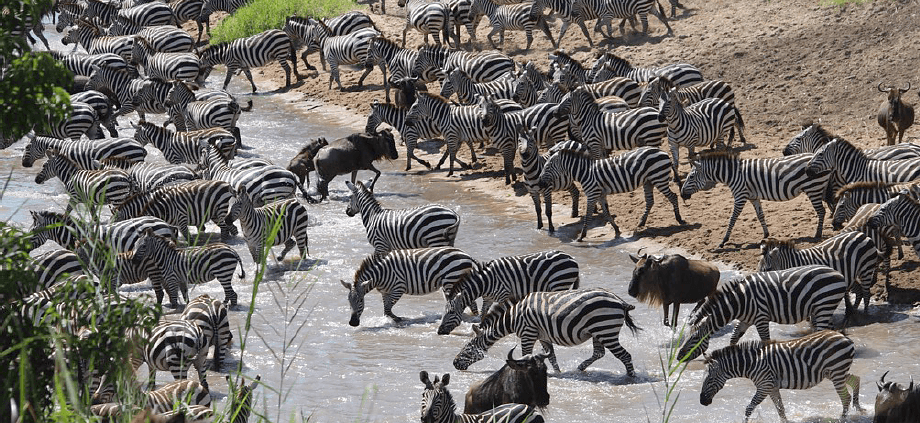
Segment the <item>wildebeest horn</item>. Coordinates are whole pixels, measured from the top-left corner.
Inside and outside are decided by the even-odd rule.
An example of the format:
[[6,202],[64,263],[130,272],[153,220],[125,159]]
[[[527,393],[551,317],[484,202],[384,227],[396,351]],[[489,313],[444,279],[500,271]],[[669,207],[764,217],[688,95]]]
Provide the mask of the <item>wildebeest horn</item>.
[[514,347],[508,352],[507,359],[509,361],[515,361],[515,359],[513,357],[513,353],[516,348],[516,345],[515,347]]
[[877,387],[880,392],[884,389],[884,385],[883,384],[885,383],[884,379],[886,375],[887,375],[889,371],[886,371],[881,377],[879,382],[876,383]]
[[911,86],[910,82],[908,82],[908,84],[907,88],[898,90],[902,93],[907,91],[910,90]]
[[910,392],[912,392],[914,384],[914,382],[911,375],[910,380],[911,380],[907,391]]
[[884,90],[881,88],[882,84],[882,83],[880,82],[877,87],[880,92],[885,92],[888,90]]
[[646,254],[642,254],[642,250],[646,247],[642,247],[637,251],[637,255],[638,255],[642,258],[647,258],[648,255]]
[[880,381],[883,383],[885,382],[884,379],[886,376],[890,371],[886,371],[881,377]]

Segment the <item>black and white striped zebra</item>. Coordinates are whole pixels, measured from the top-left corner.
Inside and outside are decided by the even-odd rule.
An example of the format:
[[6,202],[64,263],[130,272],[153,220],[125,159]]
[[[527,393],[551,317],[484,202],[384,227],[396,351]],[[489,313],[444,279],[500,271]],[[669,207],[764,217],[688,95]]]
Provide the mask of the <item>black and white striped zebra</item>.
[[[775,406],[781,421],[787,422],[785,411],[779,389],[808,389],[817,385],[827,378],[832,382],[843,406],[840,421],[846,420],[851,400],[857,410],[862,411],[859,401],[859,377],[849,372],[855,355],[855,347],[853,341],[837,331],[825,330],[796,339],[774,342],[750,341],[716,350],[706,358],[707,374],[701,387],[700,403],[707,407],[729,379],[741,377],[749,379],[755,384],[756,391],[750,403],[745,410],[745,422],[757,407],[769,394]],[[847,389],[848,385],[852,391],[852,396]]]
[[[340,80],[339,65],[359,65],[364,66],[364,71],[357,84],[359,88],[363,86],[364,80],[373,69],[372,65],[367,67],[367,53],[371,40],[381,35],[375,28],[363,28],[347,35],[335,36],[333,31],[321,21],[311,20],[311,31],[305,40],[309,52],[318,45],[322,68],[326,70],[326,64],[328,60],[330,73],[329,80],[329,89],[331,89],[333,80],[338,84],[339,90],[344,90]],[[378,63],[382,74],[384,71],[383,63]]]
[[97,207],[106,204],[116,206],[124,202],[131,195],[132,187],[130,180],[124,171],[115,169],[83,170],[73,160],[50,149],[46,154],[48,158],[35,178],[36,184],[41,184],[53,177],[57,177],[61,180],[70,196],[64,213],[69,213],[77,203],[85,204],[94,216],[97,211]]
[[737,219],[747,202],[751,202],[763,230],[763,238],[770,237],[760,202],[762,200],[777,201],[787,201],[793,199],[803,192],[807,195],[818,217],[815,238],[821,238],[825,213],[825,209],[823,204],[829,173],[816,177],[809,175],[806,169],[813,154],[801,154],[779,158],[757,159],[740,159],[737,153],[729,152],[706,152],[698,155],[698,160],[691,162],[691,170],[681,188],[681,196],[686,200],[698,191],[713,189],[717,183],[725,183],[732,192],[734,205],[725,235],[720,243],[719,248],[723,247],[728,240]]
[[361,316],[364,310],[364,298],[367,293],[376,289],[382,294],[384,314],[398,324],[405,319],[392,313],[392,308],[403,295],[425,295],[439,290],[447,291],[460,282],[476,267],[476,261],[466,253],[458,249],[450,247],[431,247],[426,248],[393,250],[381,255],[375,254],[370,255],[363,260],[355,274],[353,283],[341,282],[348,291],[348,299],[351,310],[350,325],[354,327],[359,326]]
[[207,390],[208,386],[205,363],[208,347],[204,332],[194,323],[182,320],[160,322],[148,332],[136,329],[129,329],[127,335],[133,342],[135,346],[131,356],[132,363],[135,372],[142,362],[148,365],[150,374],[149,383],[152,390],[157,371],[169,371],[173,376],[174,380],[188,379],[188,371],[190,367],[194,366],[199,378],[199,383]]
[[565,71],[571,73],[573,78],[579,85],[594,82],[591,71],[584,66],[581,62],[575,59],[569,54],[562,50],[555,50],[547,56],[550,60],[551,75],[565,69]]
[[[504,34],[506,30],[523,30],[527,39],[525,50],[529,50],[533,41],[532,30],[536,27],[542,30],[552,45],[556,47],[556,42],[553,38],[542,12],[542,7],[538,6],[533,3],[505,4],[498,5],[491,0],[473,0],[470,13],[485,14],[489,19],[492,30],[486,35],[493,49],[504,49]],[[499,33],[499,47],[497,47],[493,39],[495,33]]]
[[238,145],[242,141],[237,124],[240,113],[244,110],[251,109],[251,99],[247,109],[243,109],[232,95],[223,91],[196,92],[186,83],[182,81],[172,81],[171,87],[167,94],[167,103],[170,120],[178,131],[191,131],[212,128],[223,128],[231,132],[236,139]]
[[[554,180],[554,186],[544,189],[539,187],[540,175],[551,152],[540,154],[538,144],[532,132],[524,129],[519,139],[518,151],[521,158],[521,167],[523,171],[523,181],[525,187],[532,197],[537,218],[537,229],[543,228],[543,223],[540,208],[540,196],[542,196],[545,207],[549,233],[554,233],[555,229],[552,222],[552,191],[568,191],[572,200],[572,210],[571,217],[577,217],[580,192],[572,179],[565,181]],[[555,183],[561,183],[565,186],[556,187]],[[565,175],[557,175],[558,178]]]
[[513,403],[505,404],[478,414],[456,414],[456,404],[451,394],[446,387],[450,380],[450,374],[445,373],[441,379],[437,376],[430,382],[427,371],[420,371],[420,380],[425,386],[422,396],[421,421],[427,423],[543,423],[545,419],[530,405]]
[[410,75],[417,78],[421,81],[427,83],[439,79],[443,79],[440,95],[447,98],[452,94],[453,90],[447,77],[454,69],[461,69],[467,73],[474,82],[488,82],[499,78],[506,74],[514,71],[516,67],[515,62],[509,57],[501,53],[492,51],[482,52],[469,52],[431,46],[424,46],[419,49],[419,54]]
[[644,107],[616,113],[603,112],[588,92],[582,88],[577,88],[569,94],[569,98],[560,103],[556,113],[558,117],[567,116],[570,128],[581,137],[581,142],[589,147],[594,158],[599,159],[607,156],[610,150],[627,150],[644,146],[658,146],[668,130],[658,111],[652,108]]
[[840,230],[844,224],[850,220],[861,206],[872,203],[882,204],[903,190],[914,198],[920,198],[920,183],[892,184],[877,182],[857,182],[846,185],[836,193],[836,204],[833,215],[832,225],[835,230]]
[[185,379],[187,380],[178,380],[167,384],[158,389],[145,392],[147,404],[153,414],[161,414],[170,412],[176,409],[180,410],[190,406],[202,406],[209,409],[212,401],[210,393],[201,382]]
[[68,141],[63,139],[44,137],[36,137],[28,142],[25,146],[21,163],[23,167],[32,167],[36,160],[46,157],[47,151],[52,150],[76,162],[79,169],[92,169],[96,167],[92,160],[120,159],[128,163],[143,162],[147,154],[142,145],[129,138],[123,138],[95,140]]
[[179,25],[172,9],[165,3],[161,1],[152,1],[150,2],[141,4],[125,9],[118,10],[114,17],[113,22],[109,30],[111,35],[128,35],[136,33],[132,28],[138,28],[163,25]]
[[[96,112],[97,121],[103,125],[108,130],[109,137],[118,137],[116,126],[117,123],[115,117],[116,111],[112,99],[106,95],[98,91],[92,90],[88,90],[70,95],[71,102],[80,102],[88,104],[93,107]],[[104,138],[103,134],[98,130],[98,123],[92,126],[87,135],[91,138],[97,139]]]
[[558,250],[552,250],[497,258],[486,262],[481,262],[472,271],[449,290],[446,307],[438,331],[439,336],[448,334],[460,324],[463,310],[474,305],[477,298],[483,297],[482,309],[484,313],[489,310],[492,303],[516,303],[530,293],[539,292],[562,291],[579,288],[579,267],[577,261],[570,255]]
[[615,76],[625,77],[640,83],[651,81],[654,77],[662,76],[671,81],[674,87],[681,88],[703,82],[704,79],[699,69],[692,65],[683,63],[671,64],[655,68],[649,68],[635,67],[628,61],[607,50],[595,60],[590,73],[593,79],[588,82],[599,82],[598,75],[602,69],[607,69]]
[[112,216],[116,222],[144,215],[156,217],[179,229],[188,244],[193,242],[188,226],[196,227],[199,239],[203,234],[205,222],[211,221],[221,228],[221,240],[226,241],[238,232],[232,224],[227,222],[227,217],[230,213],[231,201],[235,198],[233,189],[227,182],[216,180],[195,180],[156,188],[150,191],[138,193],[130,197],[116,208]]
[[476,96],[486,96],[496,99],[513,99],[516,90],[515,77],[511,74],[507,74],[499,78],[492,81],[478,83],[474,82],[466,72],[461,69],[454,69],[448,76],[451,85],[456,93],[461,104],[471,104],[476,102]]
[[823,146],[814,154],[807,167],[808,174],[813,176],[825,173],[838,173],[845,183],[868,181],[891,183],[911,182],[920,178],[920,157],[893,161],[873,159],[844,139],[836,138]]
[[127,61],[130,57],[133,40],[133,36],[107,36],[101,28],[91,21],[85,20],[78,20],[77,25],[73,26],[67,34],[61,39],[61,43],[66,46],[72,43],[76,43],[83,47],[88,54],[115,53]]
[[230,42],[209,45],[199,52],[202,70],[202,79],[206,79],[216,64],[223,64],[227,66],[223,89],[226,89],[233,75],[241,70],[251,83],[253,92],[257,91],[250,69],[264,66],[277,60],[285,72],[286,89],[291,83],[291,67],[287,64],[288,59],[292,62],[294,75],[298,80],[302,78],[297,70],[297,59],[291,38],[286,32],[276,29],[271,29],[255,35],[234,40]]
[[[538,0],[534,2],[541,11],[547,7],[551,9],[552,14],[556,15],[561,18],[563,22],[554,48],[558,48],[565,34],[572,23],[577,24],[582,31],[589,44],[589,48],[594,48],[593,41],[585,23],[586,20],[593,20],[598,18],[598,13],[602,8],[599,2],[595,1],[581,0]],[[594,31],[597,32],[597,24]]]
[[[864,300],[864,312],[868,313],[869,300],[871,296],[870,290],[876,279],[876,271],[880,261],[879,248],[872,239],[862,232],[853,231],[841,233],[809,248],[797,248],[794,242],[785,240],[767,239],[760,242],[761,256],[757,271],[782,270],[810,264],[824,265],[835,269],[843,275],[848,285],[848,290],[856,293],[855,310],[859,306],[860,300]],[[848,294],[844,296],[848,315],[854,310]]]
[[[60,282],[68,276],[75,276],[84,274],[83,267],[79,258],[74,252],[64,249],[60,249],[47,252],[33,258],[29,266],[30,271],[34,272],[38,280],[35,286],[38,290],[48,288],[56,283]],[[24,298],[33,292],[19,292]]]
[[374,253],[380,255],[393,250],[415,248],[453,246],[456,238],[461,218],[456,212],[438,204],[434,204],[405,209],[384,209],[376,199],[373,193],[359,181],[357,184],[346,183],[352,194],[345,212],[350,218],[359,213],[367,233],[368,241],[374,249]]
[[518,136],[521,132],[521,128],[533,128],[534,136],[541,145],[553,145],[566,139],[569,128],[568,117],[558,115],[559,105],[548,103],[537,104],[522,110],[506,112],[489,96],[483,106],[482,113],[490,118],[482,119],[493,147],[501,151],[504,163],[505,183],[510,184],[512,179],[517,180],[513,164]]
[[[680,102],[676,92],[676,88],[672,88],[670,92],[662,93],[660,99],[659,120],[667,122],[667,136],[672,158],[672,164],[674,172],[674,180],[678,185],[682,183],[678,172],[679,164],[679,147],[686,147],[689,152],[689,156],[693,156],[695,147],[708,146],[712,147],[721,143],[723,139],[728,138],[726,146],[730,147],[734,138],[737,119],[734,106],[724,100],[713,98],[708,98],[686,106]],[[743,133],[739,132],[739,137],[743,140]]]
[[[152,95],[142,95],[141,91],[151,86],[170,87],[168,83],[157,80],[147,80],[138,78],[130,72],[120,69],[104,66],[102,67],[94,67],[86,85],[86,89],[95,90],[107,90],[115,94],[120,105],[113,119],[131,112],[136,112],[141,120],[145,120],[146,113],[157,114],[167,112],[165,104],[157,101],[156,96]],[[154,90],[151,94],[157,92]]]
[[[237,9],[246,5],[251,1],[249,0],[203,0],[198,20],[203,22],[208,21],[212,13],[218,11],[223,11],[229,14],[233,14]],[[208,29],[208,36],[210,37],[211,33]]]
[[255,207],[246,191],[238,191],[237,198],[230,211],[227,221],[229,225],[238,218],[251,255],[256,265],[260,266],[267,257],[271,247],[284,244],[284,248],[277,258],[279,262],[283,261],[286,254],[297,245],[302,260],[309,256],[308,237],[308,212],[305,206],[296,199],[292,198],[277,200],[260,207]]
[[119,55],[112,53],[88,54],[72,54],[50,49],[48,53],[62,64],[66,68],[76,75],[83,76],[90,76],[93,70],[94,66],[105,66],[118,69],[127,70],[133,70],[133,68],[129,68],[128,63]]
[[620,231],[609,211],[609,207],[606,198],[608,194],[630,192],[642,185],[646,202],[646,209],[637,226],[643,227],[654,204],[653,187],[657,188],[672,204],[677,222],[682,225],[687,223],[680,216],[677,197],[669,187],[669,174],[670,160],[665,152],[653,147],[642,147],[608,159],[594,160],[586,149],[577,150],[559,149],[548,158],[540,177],[540,189],[546,189],[553,186],[566,186],[553,181],[560,179],[567,180],[572,179],[577,181],[584,191],[587,201],[586,212],[582,220],[582,229],[577,240],[582,241],[586,235],[588,222],[593,214],[596,204],[600,202],[604,215],[614,228],[616,237],[620,238]]
[[[372,66],[376,64],[382,67],[384,78],[385,99],[388,104],[390,101],[390,87],[391,83],[395,83],[409,76],[418,55],[418,51],[399,47],[396,43],[388,39],[381,35],[375,37],[370,40],[367,52],[367,61],[365,66]],[[389,76],[386,75],[389,70]]]
[[[594,99],[598,99],[609,96],[616,96],[622,98],[632,109],[647,105],[641,104],[642,88],[639,84],[631,79],[623,77],[615,77],[602,81],[590,83],[579,83],[575,76],[571,71],[571,66],[563,67],[561,71],[557,73],[559,81],[569,91],[575,90],[580,86]],[[657,103],[651,106],[656,107]]]
[[213,243],[203,246],[177,248],[175,243],[169,239],[144,231],[137,243],[134,260],[135,264],[144,266],[151,281],[157,298],[157,304],[162,304],[164,289],[168,293],[171,308],[178,308],[178,290],[182,295],[184,300],[188,303],[188,284],[193,283],[205,283],[216,279],[220,282],[225,294],[224,302],[232,306],[237,305],[237,295],[232,286],[232,281],[236,267],[240,267],[240,279],[246,278],[241,259],[234,249],[224,243]]
[[[149,191],[165,185],[183,182],[190,182],[198,179],[198,175],[188,166],[182,165],[171,165],[153,162],[145,162],[136,164],[127,168],[126,172],[136,190],[140,192]],[[103,161],[104,164],[108,161]]]
[[451,25],[450,31],[455,41],[453,47],[460,49],[461,40],[460,37],[460,27],[464,25],[467,29],[467,33],[470,39],[470,45],[477,43],[476,36],[476,28],[482,16],[477,13],[471,13],[472,9],[472,0],[448,0],[446,4],[450,13],[449,25]]
[[627,20],[633,21],[633,27],[635,30],[634,20],[637,15],[642,25],[642,34],[648,34],[648,16],[649,12],[656,16],[668,29],[667,35],[673,34],[673,30],[668,23],[664,11],[660,6],[660,2],[658,10],[655,7],[657,0],[601,0],[599,4],[598,17],[598,22],[595,28],[596,32],[601,25],[605,25],[607,29],[606,37],[613,38],[612,25],[613,19],[621,19],[619,26],[621,36],[625,38],[625,24]]
[[499,340],[511,333],[516,333],[521,340],[522,355],[532,354],[535,342],[539,340],[549,356],[550,362],[556,371],[560,371],[552,345],[575,346],[592,339],[594,348],[592,356],[578,366],[578,370],[582,371],[602,357],[607,349],[625,365],[628,377],[635,377],[631,356],[620,344],[619,335],[623,324],[634,332],[638,329],[628,312],[635,307],[624,301],[618,296],[604,289],[595,288],[550,292],[537,292],[526,295],[522,300],[506,308],[497,306],[484,319],[490,323],[481,329],[474,325],[476,336],[466,344],[454,360],[454,368],[465,371],[471,364],[483,359],[486,351]]
[[755,327],[762,341],[770,341],[769,323],[794,324],[808,320],[815,330],[831,329],[833,313],[847,292],[847,282],[842,274],[832,268],[821,265],[809,265],[785,270],[753,273],[721,284],[715,293],[708,297],[690,314],[688,334],[677,355],[691,361],[707,350],[712,334],[734,321],[739,320],[732,333],[729,345],[735,345],[751,325]]
[[97,130],[100,119],[95,109],[92,105],[78,101],[71,101],[70,108],[70,112],[65,118],[58,120],[49,119],[47,122],[47,129],[38,128],[33,131],[36,136],[45,136],[62,139],[78,140],[85,134],[98,134]]
[[420,32],[424,37],[424,43],[428,46],[428,37],[430,33],[433,37],[435,44],[440,47],[442,33],[446,44],[450,36],[449,31],[450,11],[448,5],[438,2],[430,2],[423,0],[398,0],[398,7],[406,7],[406,24],[403,30],[402,47],[405,48],[406,44],[406,35],[409,29],[413,28]]
[[196,22],[198,36],[195,45],[201,42],[201,38],[205,31],[210,35],[210,24],[209,19],[201,19],[201,10],[205,0],[176,0],[168,3],[174,14],[178,25],[180,25],[190,20]]
[[236,141],[234,136],[231,132],[219,127],[189,131],[174,131],[149,122],[141,122],[134,126],[135,132],[134,138],[142,145],[151,144],[161,151],[167,162],[174,164],[188,163],[193,164],[199,163],[202,145],[206,143],[213,143],[221,152],[236,148]]
[[890,290],[890,281],[891,259],[894,249],[898,248],[898,259],[903,259],[903,244],[899,227],[887,224],[874,227],[868,225],[869,220],[883,204],[870,203],[860,206],[849,220],[841,227],[841,233],[848,232],[860,232],[865,234],[875,243],[880,255],[880,261],[877,272],[885,274],[885,291],[881,295],[883,299]]
[[386,123],[397,130],[406,146],[407,152],[407,159],[406,172],[411,169],[412,159],[431,170],[430,163],[417,157],[414,153],[419,139],[430,139],[440,136],[440,130],[436,128],[430,120],[425,119],[415,122],[411,125],[406,124],[406,110],[389,103],[382,104],[375,100],[371,105],[371,111],[368,117],[365,133],[375,133],[381,123]]
[[193,53],[183,52],[157,52],[145,38],[136,36],[132,48],[131,63],[143,67],[145,76],[149,78],[156,78],[164,80],[179,80],[203,84],[205,75],[201,72],[202,64],[198,56]]
[[918,256],[920,256],[920,203],[905,192],[901,192],[881,205],[872,217],[868,220],[868,227],[876,229],[890,225],[899,228],[901,233],[913,247]]
[[31,211],[33,224],[29,232],[33,234],[30,239],[33,249],[41,246],[46,242],[50,240],[67,249],[74,251],[80,241],[85,238],[100,240],[117,252],[125,252],[133,249],[137,242],[147,229],[152,230],[154,234],[176,240],[176,229],[159,219],[151,217],[144,217],[126,220],[121,222],[95,225],[87,222],[78,221],[69,215],[48,211]]
[[211,365],[212,369],[219,370],[224,357],[228,357],[232,343],[233,335],[230,326],[227,307],[219,300],[212,298],[207,294],[203,294],[189,301],[179,318],[194,323],[204,332],[207,343],[214,346],[214,353]]
[[110,247],[96,240],[85,238],[78,242],[74,250],[88,274],[95,276],[99,280],[108,283],[113,289],[126,284],[136,284],[149,279],[145,266],[134,264],[135,250],[131,250],[124,252],[115,251]]
[[[309,70],[316,70],[316,68],[307,62],[307,55],[319,50],[319,46],[315,44],[311,45],[307,42],[311,39],[311,34],[316,23],[315,19],[296,16],[288,16],[282,29],[290,36],[295,45],[295,50],[306,44],[307,49],[301,54],[305,67]],[[350,34],[362,29],[369,28],[376,29],[374,22],[369,16],[360,11],[351,11],[336,17],[330,18],[322,21],[332,30],[332,36],[341,36]]]
[[[730,85],[723,81],[714,80],[697,83],[693,85],[682,87],[673,92],[681,104],[689,105],[711,98],[720,99],[733,106],[736,119],[735,126],[742,143],[747,144],[743,132],[744,125],[742,117],[735,103],[735,95]],[[640,106],[654,107],[659,105],[659,101],[663,94],[675,88],[673,84],[667,77],[660,76],[654,78],[648,82],[642,92],[639,102]]]
[[[814,153],[837,137],[829,132],[819,124],[811,124],[804,127],[802,131],[795,135],[789,142],[783,151],[783,155],[788,155],[804,153]],[[884,146],[861,150],[868,158],[876,160],[902,160],[920,157],[920,145],[909,143],[902,143],[891,146]]]
[[204,179],[220,180],[229,183],[234,190],[238,193],[245,190],[255,206],[259,207],[271,201],[293,197],[295,188],[300,190],[305,197],[309,198],[296,176],[285,168],[275,165],[252,167],[244,169],[236,169],[230,166],[228,161],[222,157],[214,147],[210,146],[207,150],[202,152],[199,168]]

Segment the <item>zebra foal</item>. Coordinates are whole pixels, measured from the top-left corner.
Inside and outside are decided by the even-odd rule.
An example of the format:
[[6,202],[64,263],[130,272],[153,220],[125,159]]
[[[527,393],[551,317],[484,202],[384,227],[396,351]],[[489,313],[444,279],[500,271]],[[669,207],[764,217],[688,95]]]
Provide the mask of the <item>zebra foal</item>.
[[425,423],[543,423],[544,419],[532,406],[524,404],[505,404],[478,414],[456,414],[456,404],[451,394],[446,388],[450,380],[450,374],[445,373],[442,378],[435,376],[433,383],[429,378],[428,372],[422,370],[420,374],[420,380],[425,386],[422,396],[421,421]]
[[269,252],[271,247],[284,244],[284,248],[277,258],[279,262],[283,261],[287,253],[297,245],[302,260],[309,254],[308,241],[308,210],[297,199],[291,198],[276,200],[258,208],[254,205],[248,193],[244,190],[237,192],[236,201],[231,208],[227,220],[227,225],[231,225],[234,220],[239,219],[251,255],[257,267],[261,265]]
[[[750,341],[716,350],[706,358],[707,374],[701,389],[700,403],[705,406],[710,405],[714,397],[723,387],[727,380],[739,377],[750,379],[756,387],[755,395],[745,410],[745,423],[756,408],[769,394],[782,421],[786,422],[785,410],[779,389],[808,389],[827,379],[831,381],[840,398],[843,409],[840,420],[845,420],[851,402],[858,411],[862,410],[859,401],[859,377],[849,372],[855,355],[854,342],[840,332],[825,330],[797,339],[785,341]],[[852,395],[848,392],[847,385],[852,391]]]
[[889,225],[897,227],[903,235],[912,245],[918,256],[920,256],[920,202],[905,192],[902,192],[881,205],[868,221],[868,227],[874,229],[878,229]]

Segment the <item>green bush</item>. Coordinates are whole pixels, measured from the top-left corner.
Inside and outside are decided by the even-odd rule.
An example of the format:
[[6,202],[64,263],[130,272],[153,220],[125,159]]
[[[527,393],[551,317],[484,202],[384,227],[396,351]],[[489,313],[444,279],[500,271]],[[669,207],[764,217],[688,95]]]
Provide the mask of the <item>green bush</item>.
[[348,11],[358,8],[354,0],[255,0],[239,9],[232,15],[223,20],[213,31],[210,40],[211,44],[230,41],[240,38],[251,36],[270,29],[281,29],[287,16],[294,15],[307,17],[324,18],[336,16]]

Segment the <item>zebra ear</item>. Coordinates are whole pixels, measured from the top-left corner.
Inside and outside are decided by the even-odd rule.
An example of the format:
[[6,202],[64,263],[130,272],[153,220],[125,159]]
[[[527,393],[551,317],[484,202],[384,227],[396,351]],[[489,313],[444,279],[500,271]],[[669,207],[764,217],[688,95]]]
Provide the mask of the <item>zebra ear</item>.
[[373,190],[375,182],[376,181],[372,180],[368,182],[365,186],[372,194],[373,192]]
[[426,389],[433,389],[433,387],[432,383],[429,378],[429,375],[427,371],[422,370],[419,375],[420,379],[421,382],[425,385]]
[[349,190],[353,192],[353,193],[357,192],[357,190],[356,186],[349,181],[345,181],[345,183]]
[[[449,373],[445,373],[442,377],[440,382],[441,386],[447,386],[449,383],[450,379],[450,375]],[[911,382],[911,387],[913,384],[913,382]]]
[[343,280],[340,279],[340,281],[342,285],[343,286],[350,291],[352,290],[352,284],[348,283]]

